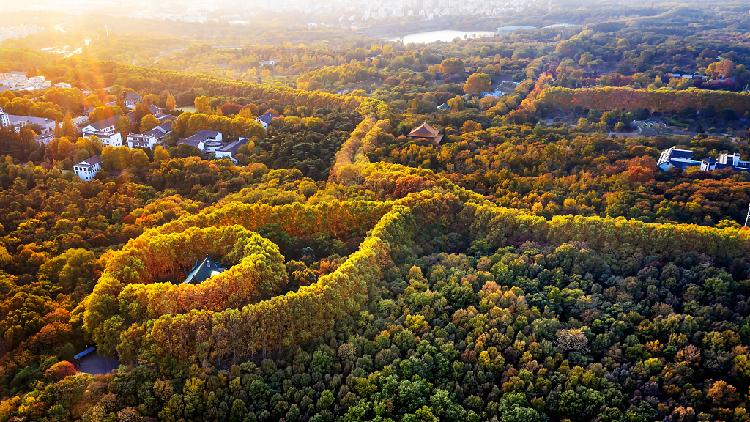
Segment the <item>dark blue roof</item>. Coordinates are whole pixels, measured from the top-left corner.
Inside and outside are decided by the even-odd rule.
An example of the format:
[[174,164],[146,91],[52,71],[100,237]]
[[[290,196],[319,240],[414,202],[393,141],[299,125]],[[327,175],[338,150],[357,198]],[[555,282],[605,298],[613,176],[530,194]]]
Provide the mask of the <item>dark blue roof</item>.
[[682,169],[686,169],[690,167],[698,166],[702,165],[700,161],[683,162],[684,161],[670,161],[670,162],[674,167]]
[[218,151],[227,152],[231,152],[232,154],[236,153],[240,146],[244,145],[248,143],[248,139],[246,138],[239,138],[238,140],[231,143],[225,145],[221,147]]
[[140,101],[142,97],[138,94],[134,92],[127,92],[124,97],[127,100],[136,101]]
[[258,121],[259,120],[268,125],[271,124],[272,120],[273,120],[274,116],[271,112],[267,112],[262,115],[258,117]]
[[96,347],[94,346],[89,346],[82,351],[72,357],[76,360],[79,360],[84,357],[96,351]]
[[191,284],[198,284],[211,277],[214,272],[222,272],[226,269],[220,265],[218,262],[214,261],[209,257],[207,257],[202,260],[197,261],[186,278],[182,283]]
[[80,372],[91,374],[104,374],[111,373],[119,367],[119,363],[118,360],[111,357],[103,356],[96,353],[92,353],[77,361],[77,367]]
[[694,153],[690,150],[672,149],[670,156],[672,158],[678,158],[691,159],[693,154]]

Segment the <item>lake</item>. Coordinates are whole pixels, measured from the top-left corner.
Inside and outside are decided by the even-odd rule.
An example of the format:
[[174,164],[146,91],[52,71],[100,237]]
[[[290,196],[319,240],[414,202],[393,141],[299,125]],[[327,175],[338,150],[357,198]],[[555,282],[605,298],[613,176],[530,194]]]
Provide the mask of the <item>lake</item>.
[[440,30],[438,31],[421,32],[408,34],[401,37],[391,39],[391,41],[403,41],[404,44],[422,44],[441,41],[444,42],[450,42],[456,39],[468,39],[486,37],[491,37],[495,36],[495,32],[485,31],[469,31],[447,30]]
[[512,32],[524,30],[532,30],[537,28],[533,26],[519,25],[513,25],[511,26],[502,26],[497,29],[498,34],[499,33],[506,32]]

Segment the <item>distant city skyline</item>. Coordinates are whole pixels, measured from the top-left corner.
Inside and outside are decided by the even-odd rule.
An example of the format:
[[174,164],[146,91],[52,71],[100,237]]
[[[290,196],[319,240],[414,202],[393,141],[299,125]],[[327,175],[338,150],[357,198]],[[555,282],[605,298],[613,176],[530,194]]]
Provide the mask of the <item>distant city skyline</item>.
[[516,12],[532,7],[546,6],[551,0],[380,0],[376,1],[362,0],[330,0],[315,2],[304,0],[281,0],[270,2],[263,0],[216,0],[212,1],[196,0],[167,0],[157,3],[144,0],[117,0],[104,2],[93,0],[34,0],[30,2],[18,2],[6,0],[0,0],[5,11],[34,11],[43,10],[73,13],[102,12],[124,10],[128,11],[128,16],[169,19],[181,16],[189,20],[201,20],[214,19],[224,16],[251,16],[259,12],[300,13],[312,15],[322,15],[344,19],[363,19],[397,17],[420,16],[427,18],[448,15],[465,15],[496,16],[506,13]]

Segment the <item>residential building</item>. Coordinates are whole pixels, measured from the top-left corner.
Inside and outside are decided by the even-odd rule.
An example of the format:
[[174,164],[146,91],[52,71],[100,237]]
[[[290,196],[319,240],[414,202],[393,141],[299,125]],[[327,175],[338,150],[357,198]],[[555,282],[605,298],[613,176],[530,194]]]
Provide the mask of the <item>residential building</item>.
[[159,115],[155,115],[155,116],[160,122],[164,123],[173,121],[177,118],[174,115],[161,113]]
[[76,175],[84,181],[88,181],[92,180],[101,169],[101,160],[100,156],[96,155],[89,158],[75,165],[74,165],[73,169]]
[[162,143],[164,139],[171,131],[172,125],[172,121],[167,121],[142,134],[132,133],[127,136],[126,141],[128,148],[146,148],[153,149],[155,145]]
[[97,132],[114,133],[115,131],[116,117],[111,117],[98,121],[89,123],[89,124],[81,129],[83,136],[90,136]]
[[665,122],[654,120],[634,120],[632,124],[636,129],[639,134],[646,136],[653,136],[668,133],[668,128]]
[[147,133],[141,134],[135,133],[127,134],[126,143],[129,148],[143,148],[152,149],[159,141],[153,136]]
[[117,132],[112,133],[106,132],[95,132],[86,136],[93,137],[99,139],[103,146],[116,147],[123,146],[123,141],[121,133]]
[[257,117],[256,120],[262,125],[264,129],[267,129],[274,119],[279,117],[269,112],[267,112],[262,115]]
[[702,161],[692,159],[693,153],[691,150],[679,149],[675,147],[671,147],[661,153],[660,157],[657,162],[657,166],[663,171],[667,171],[673,168],[684,169],[691,167],[701,166]]
[[12,126],[11,125],[9,115],[5,113],[3,109],[1,107],[0,110],[0,128],[4,128]]
[[222,135],[220,132],[209,130],[201,130],[187,138],[181,139],[178,143],[178,145],[188,145],[203,151],[210,152],[212,153],[219,149],[222,145]]
[[138,94],[134,92],[127,92],[124,96],[123,100],[126,108],[131,109],[131,110],[135,108],[136,104],[140,102],[143,98]]
[[239,138],[238,140],[224,145],[215,151],[214,155],[216,159],[225,158],[229,158],[233,161],[236,162],[235,156],[238,149],[242,146],[247,144],[248,140],[247,138]]
[[96,346],[90,346],[73,356],[74,363],[76,367],[80,372],[97,375],[110,373],[119,367],[119,363],[116,359],[97,354]]
[[0,127],[14,127],[18,131],[25,126],[32,126],[39,135],[53,134],[56,125],[55,121],[47,118],[32,116],[14,115],[5,113],[1,107],[0,110]]
[[48,145],[54,138],[54,133],[49,133],[47,134],[37,135],[35,139],[37,143],[45,145]]
[[18,131],[25,126],[29,126],[35,129],[38,135],[49,135],[53,134],[57,123],[53,120],[46,118],[33,116],[7,115],[11,125]]
[[[151,114],[161,123],[168,121],[174,120],[176,117],[170,114],[163,114],[160,108],[154,105],[148,105],[150,115]],[[126,116],[131,123],[131,124],[136,126],[140,124],[140,121],[136,121],[136,113],[133,111],[131,111],[126,114]]]
[[744,161],[740,159],[740,154],[735,152],[736,153],[730,154],[724,153],[719,156],[718,160],[711,157],[703,160],[701,166],[701,170],[707,171],[724,169],[729,168],[736,171],[750,171],[750,161]]
[[27,90],[28,91],[45,89],[52,86],[51,82],[46,80],[45,76],[39,76],[27,77],[25,73],[21,72],[11,72],[7,73],[0,73],[0,91],[8,90],[15,91]]
[[41,144],[48,144],[54,137],[56,122],[53,120],[41,117],[31,116],[24,116],[7,114],[0,107],[0,127],[6,128],[13,127],[16,132],[20,132],[21,128],[27,126],[31,127],[37,135],[36,141]]
[[88,123],[88,116],[79,116],[72,118],[72,122],[79,128],[81,128],[87,125]]
[[154,105],[149,105],[149,109],[150,113],[154,116],[161,122],[171,121],[177,118],[174,115],[163,113],[162,109]]
[[681,79],[700,80],[707,79],[709,78],[705,75],[694,73],[667,73],[667,77],[670,79]]
[[25,73],[21,72],[8,72],[6,73],[0,73],[0,86],[6,87],[9,90],[15,90],[19,87],[23,85],[27,78]]
[[146,133],[146,135],[150,135],[156,138],[158,142],[162,142],[167,135],[171,133],[172,129],[172,120],[168,120],[155,127]]
[[413,139],[420,139],[427,140],[435,144],[439,144],[443,137],[438,130],[429,125],[427,122],[423,122],[421,125],[413,129],[407,136]]
[[211,277],[221,273],[226,270],[221,264],[213,260],[209,257],[206,257],[202,260],[197,261],[183,282],[183,284],[199,284]]
[[700,170],[705,171],[711,171],[725,169],[731,169],[735,171],[750,171],[750,161],[742,161],[739,153],[734,153],[730,154],[726,153],[720,154],[718,159],[711,157],[698,161],[693,158],[693,152],[689,150],[672,147],[663,151],[656,165],[663,171],[667,171],[673,168],[683,169],[699,166]]

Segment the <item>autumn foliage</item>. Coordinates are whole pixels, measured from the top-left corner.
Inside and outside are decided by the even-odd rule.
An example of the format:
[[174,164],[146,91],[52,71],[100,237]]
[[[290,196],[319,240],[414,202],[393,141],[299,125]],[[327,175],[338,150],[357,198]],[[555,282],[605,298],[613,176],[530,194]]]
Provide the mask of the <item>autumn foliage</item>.
[[714,91],[697,89],[693,88],[681,91],[674,91],[661,89],[635,89],[627,87],[610,87],[583,88],[577,89],[558,87],[547,88],[539,97],[539,105],[563,109],[572,109],[578,107],[585,109],[606,110],[627,110],[646,109],[652,112],[678,112],[688,109],[703,110],[709,108],[716,110],[732,110],[740,114],[750,110],[750,93],[739,93],[724,91]]

